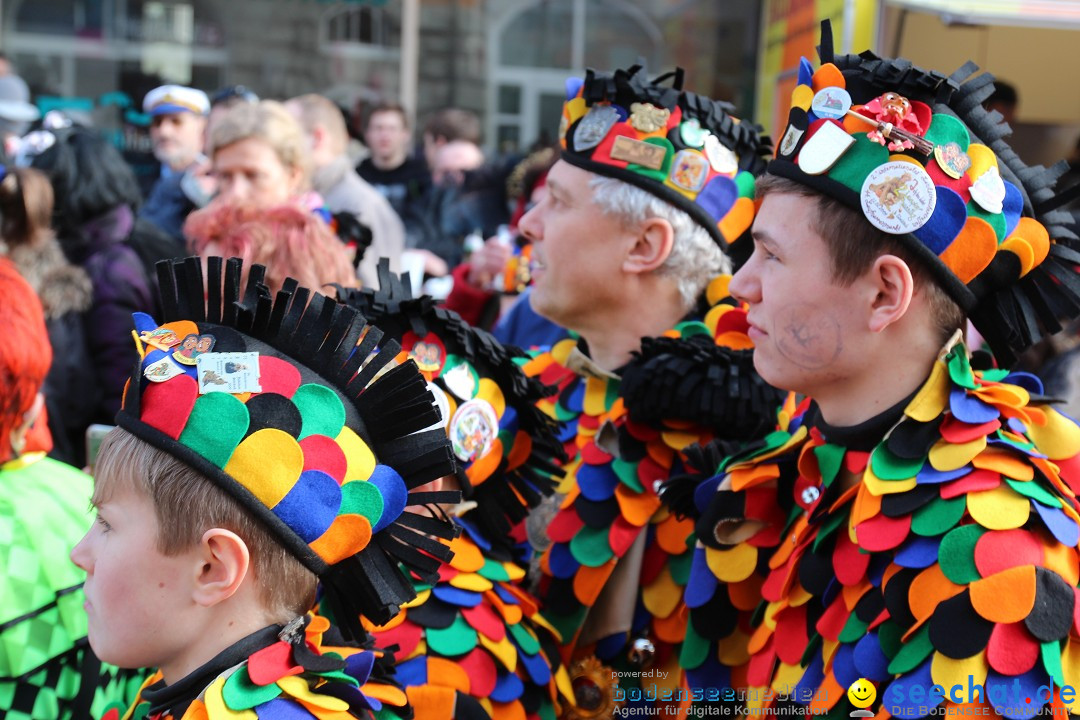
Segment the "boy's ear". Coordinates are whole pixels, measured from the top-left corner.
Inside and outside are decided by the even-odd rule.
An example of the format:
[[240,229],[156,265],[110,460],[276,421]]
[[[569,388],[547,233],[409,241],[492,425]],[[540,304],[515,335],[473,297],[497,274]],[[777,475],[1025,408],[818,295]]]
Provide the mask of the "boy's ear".
[[906,262],[894,255],[886,254],[877,258],[872,267],[868,277],[876,293],[870,307],[869,328],[872,332],[880,332],[902,318],[906,313],[910,305],[914,291],[914,281],[909,267]]
[[230,598],[237,592],[250,570],[250,554],[246,543],[236,534],[228,530],[220,528],[211,528],[203,534],[199,547],[201,551],[201,565],[197,568],[194,586],[194,600],[202,606],[210,607]]
[[670,255],[674,244],[674,231],[667,219],[654,217],[645,219],[640,227],[628,254],[623,263],[623,270],[629,273],[639,274],[653,271],[663,265]]

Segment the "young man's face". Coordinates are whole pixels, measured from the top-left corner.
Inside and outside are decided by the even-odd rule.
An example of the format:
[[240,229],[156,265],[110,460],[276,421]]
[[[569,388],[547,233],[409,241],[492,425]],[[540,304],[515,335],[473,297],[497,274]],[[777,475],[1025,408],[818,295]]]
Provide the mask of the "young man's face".
[[154,154],[158,161],[168,165],[175,171],[182,171],[195,160],[202,150],[204,143],[205,117],[191,112],[179,112],[159,115],[152,118],[150,132]]
[[193,605],[190,585],[199,566],[197,548],[168,557],[157,550],[158,525],[151,498],[125,482],[116,482],[111,495],[98,505],[96,522],[70,554],[72,561],[87,573],[85,591],[89,641],[96,654],[104,661],[125,668],[156,667],[180,657],[192,638],[185,637],[184,611]]
[[544,198],[521,218],[519,229],[533,244],[533,290],[530,303],[536,312],[558,324],[571,329],[578,329],[588,324],[582,320],[599,307],[621,300],[617,292],[620,281],[623,250],[630,232],[620,221],[606,214],[592,201],[593,191],[589,183],[594,174],[560,160],[549,172]]
[[847,363],[862,336],[857,320],[860,290],[854,286],[842,288],[832,280],[832,264],[825,241],[809,226],[816,211],[814,198],[789,193],[770,193],[764,199],[753,226],[754,250],[751,257],[732,279],[729,289],[734,297],[749,304],[750,337],[754,343],[754,364],[761,377],[778,388],[814,395],[822,388],[845,377]]
[[364,134],[365,141],[374,156],[380,159],[394,157],[400,153],[404,153],[410,139],[410,135],[403,117],[397,111],[384,111],[373,114],[370,119]]

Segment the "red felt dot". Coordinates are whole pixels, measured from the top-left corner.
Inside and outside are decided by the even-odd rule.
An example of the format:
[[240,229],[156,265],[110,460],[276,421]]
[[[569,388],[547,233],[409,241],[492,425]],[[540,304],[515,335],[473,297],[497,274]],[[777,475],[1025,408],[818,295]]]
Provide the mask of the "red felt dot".
[[284,677],[301,674],[304,668],[292,662],[292,647],[287,642],[279,641],[257,652],[250,656],[247,667],[248,675],[253,683],[260,686],[266,686]]
[[994,489],[1001,484],[1001,473],[983,469],[975,469],[967,475],[951,482],[943,484],[940,490],[940,494],[943,499],[950,499],[962,496],[970,493]]
[[636,140],[637,138],[637,132],[625,122],[617,124],[596,148],[591,156],[592,162],[599,162],[608,165],[621,168],[626,168],[628,164],[626,161],[613,159],[611,154],[616,138],[620,136],[624,136]]
[[416,647],[422,636],[422,629],[406,619],[395,627],[386,631],[374,632],[377,647],[388,647],[395,644],[399,645],[400,649],[396,655],[403,657],[408,657]]
[[940,433],[947,442],[954,444],[963,444],[988,435],[1000,428],[1000,421],[995,419],[983,424],[973,425],[964,422],[949,414],[940,427]]
[[164,382],[150,384],[143,393],[140,403],[140,417],[143,422],[160,431],[175,440],[179,438],[189,418],[199,394],[197,381],[189,375],[183,374]]
[[301,384],[301,376],[299,370],[291,364],[281,359],[275,357],[260,355],[259,360],[260,373],[259,382],[263,393],[275,393],[291,399]]
[[1073,619],[1074,633],[1078,636],[1080,636],[1080,588],[1074,588],[1074,594],[1076,599],[1074,603],[1074,621]]
[[776,654],[773,648],[774,635],[770,637],[763,648],[753,655],[750,661],[747,672],[747,682],[753,686],[767,686],[772,680],[772,673],[776,658]]
[[893,518],[883,515],[878,515],[857,525],[855,531],[859,544],[862,548],[871,552],[877,552],[893,549],[899,546],[909,534],[911,521],[911,516],[907,515],[897,518]]
[[651,442],[660,436],[660,431],[649,426],[643,423],[637,423],[627,420],[625,426],[628,433],[635,439],[643,443]]
[[584,527],[584,523],[578,515],[577,511],[571,506],[560,511],[548,526],[548,536],[553,542],[562,543],[569,543],[577,533]]
[[462,659],[455,661],[466,672],[470,681],[470,695],[481,698],[489,696],[495,687],[497,678],[497,670],[494,660],[484,649],[477,647]]
[[959,179],[955,179],[946,174],[939,166],[936,160],[932,160],[924,167],[935,184],[946,187],[956,192],[963,200],[965,204],[971,200],[970,189],[972,182],[967,173],[963,173]]
[[638,478],[647,492],[654,493],[654,484],[656,480],[667,481],[669,474],[668,469],[655,462],[650,456],[645,456],[638,464]]
[[843,629],[851,613],[845,602],[842,594],[838,594],[834,600],[825,611],[818,620],[815,627],[822,637],[834,641],[838,641],[839,635]]
[[640,584],[643,586],[648,586],[657,578],[670,558],[670,555],[657,543],[653,542],[646,549],[643,557],[640,575]]
[[620,515],[614,522],[609,531],[609,544],[616,557],[622,557],[633,543],[641,531],[641,527],[635,526]]
[[740,308],[728,311],[718,318],[715,336],[719,336],[726,332],[733,332],[748,333],[749,327],[746,311]]
[[853,586],[863,582],[870,559],[870,554],[860,552],[858,546],[850,540],[849,534],[842,528],[837,534],[837,540],[833,555],[833,566],[838,580],[845,586]]
[[586,463],[592,465],[602,465],[610,463],[614,459],[612,455],[604,451],[591,440],[584,445],[581,451],[582,460]]
[[1001,531],[988,531],[979,538],[975,545],[974,556],[976,568],[984,578],[1007,569],[1020,566],[1031,565],[1041,566],[1043,562],[1043,551],[1037,539],[1028,531],[1020,529]]
[[860,474],[864,472],[869,459],[869,452],[849,451],[844,455],[844,465],[849,472],[856,474]]
[[505,625],[500,615],[495,612],[486,600],[477,606],[470,608],[462,608],[461,613],[469,626],[495,642],[500,642],[506,635]]
[[798,606],[788,607],[776,615],[776,629],[774,633],[774,643],[777,656],[782,662],[798,666],[808,644],[808,638],[806,624],[806,604]]
[[304,458],[303,471],[319,470],[334,478],[339,484],[343,483],[347,467],[347,460],[341,447],[330,437],[323,435],[310,435],[299,442]]

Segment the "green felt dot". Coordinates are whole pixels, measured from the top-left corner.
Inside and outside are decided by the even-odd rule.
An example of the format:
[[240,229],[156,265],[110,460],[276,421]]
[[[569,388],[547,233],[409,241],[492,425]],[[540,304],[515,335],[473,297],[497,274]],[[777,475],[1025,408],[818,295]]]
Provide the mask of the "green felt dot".
[[[816,551],[819,545],[826,540],[841,526],[846,524],[848,518],[845,513],[832,513],[826,518],[818,532],[813,544],[813,549]],[[801,509],[796,504],[796,508],[801,515]],[[792,518],[796,517],[793,513]]]
[[845,452],[843,447],[826,443],[818,446],[813,449],[825,487],[829,487],[837,476],[840,470]]
[[938,560],[943,574],[952,582],[962,586],[982,578],[975,565],[974,554],[975,545],[985,531],[982,527],[976,524],[969,524],[952,529],[943,537],[938,550]]
[[247,432],[250,420],[248,410],[243,403],[231,394],[222,392],[203,394],[197,399],[184,429],[179,438],[180,443],[190,448],[217,466],[224,467]]
[[1041,644],[1041,655],[1043,666],[1047,674],[1051,676],[1058,687],[1064,687],[1066,684],[1064,680],[1063,671],[1061,663],[1061,649],[1059,641],[1056,640],[1047,642]]
[[570,549],[573,556],[579,563],[588,567],[599,567],[608,561],[613,555],[608,538],[608,530],[604,528],[597,529],[585,526],[570,540]]
[[510,582],[511,578],[502,564],[489,559],[485,558],[484,565],[479,569],[478,573],[480,576],[492,581]]
[[963,495],[955,498],[945,499],[939,497],[914,512],[911,524],[911,530],[914,534],[926,537],[932,537],[944,534],[955,526],[962,518],[966,510],[966,499]]
[[633,489],[637,492],[644,492],[644,488],[638,475],[638,470],[637,463],[626,461],[620,458],[615,458],[612,463],[612,468],[622,483]]
[[508,626],[510,633],[517,644],[524,653],[531,656],[537,654],[540,650],[540,644],[536,637],[525,627],[521,623]]
[[1000,441],[1003,444],[1015,448],[1025,454],[1031,454],[1029,453],[1039,454],[1038,450],[1035,446],[1033,442],[1018,442],[1010,437],[1005,437],[1000,431],[995,434],[995,439]]
[[1055,508],[1062,508],[1062,502],[1050,492],[1041,486],[1037,480],[1027,481],[1017,481],[1006,477],[1004,481],[1018,493],[1048,506]]
[[538,713],[541,720],[557,720],[553,704],[550,700],[545,698],[539,709]]
[[555,402],[555,419],[561,422],[567,422],[575,419],[578,417],[579,413],[564,407],[561,403]]
[[587,606],[579,605],[574,612],[567,614],[562,614],[557,612],[551,607],[546,608],[543,615],[556,630],[562,638],[572,638],[583,623],[588,610]]
[[[691,552],[685,552],[678,555],[669,557],[668,568],[674,583],[680,587],[684,587],[688,584],[693,555]],[[689,536],[688,542],[694,542],[693,536]]]
[[734,179],[737,187],[739,197],[744,197],[750,199],[755,198],[755,178],[753,174],[744,170],[740,170],[736,175]]
[[355,687],[359,687],[358,681],[354,678],[341,670],[313,673],[318,676],[325,679],[338,682],[345,682]]
[[665,138],[659,137],[648,137],[643,142],[658,146],[665,150],[665,157],[661,168],[655,169],[632,163],[628,164],[627,169],[662,182],[667,178],[674,155],[674,148],[671,142]]
[[839,641],[843,643],[854,643],[866,634],[869,624],[859,619],[853,611],[849,616],[844,627],[839,635]]
[[984,211],[974,200],[967,202],[967,213],[969,217],[977,217],[982,219],[989,223],[994,230],[999,244],[1005,239],[1007,228],[1006,220],[1003,213],[992,214]]
[[982,371],[982,375],[983,379],[992,382],[1000,382],[1012,372],[1007,369],[996,368]]
[[885,147],[876,143],[868,138],[866,133],[859,132],[853,136],[856,140],[840,158],[828,173],[828,177],[846,186],[856,192],[860,192],[866,178],[872,170],[888,161],[889,153]]
[[947,363],[949,374],[952,381],[956,384],[962,387],[973,390],[977,388],[972,370],[966,353],[961,352],[959,353],[950,353]]
[[710,642],[698,634],[695,630],[692,623],[687,623],[685,636],[681,649],[679,665],[687,669],[696,669],[704,663],[708,655]]
[[897,655],[903,646],[903,642],[902,638],[905,631],[901,626],[891,619],[883,622],[878,628],[878,638],[879,644],[886,657],[893,658]]
[[138,704],[133,711],[130,720],[144,720],[147,718],[151,704],[145,701]]
[[893,675],[903,674],[912,671],[926,659],[934,649],[929,633],[929,623],[925,623],[908,639],[888,664],[888,672]]
[[821,635],[815,631],[810,637],[802,655],[800,659],[800,665],[803,667],[808,667],[818,653],[821,642]]
[[885,443],[880,443],[871,454],[871,467],[874,475],[883,480],[908,480],[916,475],[923,466],[925,458],[908,459],[899,457],[890,451]]
[[299,410],[302,418],[302,430],[297,440],[301,440],[310,435],[324,435],[331,438],[337,437],[345,423],[345,408],[336,393],[328,387],[316,384],[306,384],[299,387],[292,400]]
[[425,631],[429,648],[443,656],[450,657],[464,655],[476,647],[478,640],[477,632],[469,626],[462,616],[458,615],[450,626],[442,629],[429,628]]
[[373,527],[380,521],[384,508],[384,500],[378,488],[370,482],[357,480],[345,483],[341,489],[342,499],[338,514],[356,514],[367,518]]
[[711,335],[710,331],[704,323],[696,321],[688,321],[677,324],[674,329],[680,334],[680,338],[686,338],[698,335]]
[[281,688],[274,683],[264,686],[259,686],[252,682],[245,666],[240,668],[227,678],[222,688],[222,697],[227,707],[234,711],[247,710],[278,697],[281,693]]
[[961,121],[950,115],[937,113],[932,116],[930,127],[925,134],[925,138],[936,145],[944,145],[955,141],[965,153],[970,144],[970,136],[968,130]]

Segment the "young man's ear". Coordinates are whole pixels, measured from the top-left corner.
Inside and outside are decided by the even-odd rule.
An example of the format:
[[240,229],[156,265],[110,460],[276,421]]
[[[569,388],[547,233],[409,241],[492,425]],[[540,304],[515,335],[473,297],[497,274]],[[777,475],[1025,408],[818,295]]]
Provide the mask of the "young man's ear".
[[903,318],[910,306],[914,290],[914,283],[910,269],[906,262],[894,255],[885,254],[879,257],[874,263],[869,276],[875,295],[870,308],[869,329],[873,332],[879,332]]
[[629,273],[646,273],[655,270],[663,265],[670,255],[674,244],[674,231],[667,219],[652,217],[645,220],[640,227],[632,246],[623,263],[623,270]]
[[210,607],[230,598],[237,592],[250,570],[250,553],[246,544],[236,533],[220,528],[212,528],[205,532],[200,542],[200,565],[197,569],[194,585],[194,599],[200,605]]

